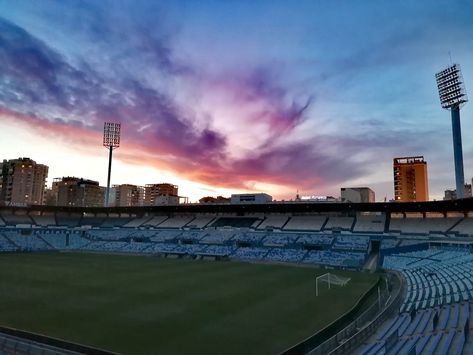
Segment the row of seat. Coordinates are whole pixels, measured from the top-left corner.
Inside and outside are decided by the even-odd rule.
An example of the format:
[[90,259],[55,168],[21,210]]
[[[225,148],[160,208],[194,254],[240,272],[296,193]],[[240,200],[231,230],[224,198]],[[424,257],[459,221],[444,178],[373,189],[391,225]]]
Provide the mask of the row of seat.
[[470,279],[473,275],[473,254],[463,251],[430,249],[405,253],[385,257],[384,262],[384,267],[401,271],[407,283],[407,293],[406,300],[401,308],[401,311],[409,311],[413,308],[419,309],[453,302],[466,301],[473,298],[473,284]]
[[415,354],[461,354],[466,350],[468,354],[473,349],[465,349],[466,339],[470,334],[469,322],[473,307],[473,285],[471,281],[473,274],[473,254],[466,250],[434,249],[428,249],[404,253],[398,253],[385,257],[383,263],[384,268],[400,271],[406,282],[406,296],[399,310],[399,314],[384,324],[368,342],[356,352],[360,354],[409,354],[415,347]]
[[[60,212],[40,215],[16,214],[4,211],[0,212],[0,225],[15,226],[20,225],[58,226],[74,227],[88,225],[95,227],[121,227],[181,228],[185,227],[202,229],[211,225],[220,218],[227,218],[214,215],[188,215],[169,217],[165,215],[136,217],[99,215],[95,216],[83,216],[79,213],[69,214]],[[349,217],[314,215],[292,216],[283,214],[257,216],[254,228],[261,230],[271,228],[289,231],[320,231],[341,230],[352,231],[356,233],[385,233],[386,217],[383,215],[360,215],[356,217]],[[434,233],[456,233],[462,235],[473,235],[473,218],[449,217],[447,218],[391,218],[387,231],[408,234],[415,234],[426,235]]]
[[254,244],[262,244],[266,246],[314,245],[319,245],[329,247],[333,245],[334,249],[358,251],[366,251],[369,246],[370,238],[366,236],[347,236],[341,235],[336,237],[326,234],[321,234],[266,232],[246,232],[219,230],[207,230],[203,231],[189,230],[134,230],[122,228],[120,229],[97,229],[88,231],[87,234],[91,239],[112,240],[120,240],[126,238],[150,238],[153,242],[176,241],[185,240],[207,244],[224,244],[230,242],[234,242]]
[[[207,255],[220,256],[227,256],[231,258],[245,260],[263,260],[296,263],[303,263],[352,268],[357,268],[361,267],[366,258],[366,253],[360,253],[324,250],[307,250],[300,248],[290,248],[259,246],[253,247],[240,247],[236,244],[230,245],[212,245],[200,243],[183,243],[184,240],[190,241],[189,235],[196,237],[201,232],[192,232],[185,238],[180,235],[181,239],[175,239],[174,234],[178,231],[168,231],[173,233],[160,232],[161,236],[149,237],[149,241],[119,240],[97,240],[97,233],[80,235],[77,231],[71,232],[66,230],[47,233],[43,230],[36,230],[30,234],[24,236],[20,230],[2,230],[0,234],[0,250],[4,251],[23,250],[33,251],[42,250],[82,250],[86,251],[158,254],[188,254],[194,256],[203,256]],[[172,241],[165,238],[171,237]]]
[[[422,310],[413,315],[406,312],[387,322],[379,330],[369,343],[361,348],[357,353],[366,355],[370,354],[407,354],[414,346],[417,354],[461,354],[464,350],[466,336],[465,329],[465,325],[469,320],[471,312],[470,309],[471,305],[465,302],[451,305],[447,305],[440,308]],[[392,347],[387,344],[394,344]]]

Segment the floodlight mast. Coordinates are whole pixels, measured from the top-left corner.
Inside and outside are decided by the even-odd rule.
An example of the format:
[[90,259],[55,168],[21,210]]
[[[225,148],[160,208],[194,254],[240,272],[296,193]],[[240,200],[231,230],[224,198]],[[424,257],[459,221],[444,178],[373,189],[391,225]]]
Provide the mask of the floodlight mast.
[[454,158],[455,169],[456,189],[457,198],[464,198],[464,172],[461,134],[460,113],[460,109],[468,100],[464,84],[460,66],[459,64],[454,64],[449,67],[436,74],[436,78],[439,95],[442,108],[446,109],[451,111]]
[[109,155],[108,172],[107,185],[105,199],[105,207],[109,207],[110,189],[111,170],[112,158],[112,151],[120,146],[120,142],[121,124],[119,123],[105,122],[104,125],[103,146],[109,149]]

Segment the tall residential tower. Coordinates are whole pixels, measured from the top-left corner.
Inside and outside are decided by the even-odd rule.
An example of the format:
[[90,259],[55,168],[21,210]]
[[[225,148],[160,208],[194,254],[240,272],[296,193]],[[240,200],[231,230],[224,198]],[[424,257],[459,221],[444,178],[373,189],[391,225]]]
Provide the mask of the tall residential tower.
[[17,158],[19,159],[5,160],[0,165],[0,202],[11,205],[42,205],[44,202],[44,194],[47,176],[48,176],[48,166],[37,163],[29,158]]
[[416,156],[412,157],[406,157],[394,158],[393,162],[394,182],[394,194],[396,202],[408,202],[429,201],[427,168],[427,162],[425,161],[423,156]]

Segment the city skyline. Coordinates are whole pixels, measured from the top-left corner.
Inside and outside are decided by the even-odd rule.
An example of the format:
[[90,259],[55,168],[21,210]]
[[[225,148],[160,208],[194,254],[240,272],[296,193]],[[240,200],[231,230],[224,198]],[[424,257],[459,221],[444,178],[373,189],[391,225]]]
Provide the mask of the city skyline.
[[[339,195],[340,186],[369,186],[375,191],[378,201],[393,197],[392,159],[397,156],[423,155],[429,163],[429,185],[431,199],[442,199],[444,190],[455,187],[451,125],[448,112],[440,108],[434,74],[452,62],[461,63],[467,92],[473,85],[473,42],[466,40],[473,35],[473,25],[469,18],[473,5],[465,1],[440,2],[433,6],[428,1],[400,4],[385,2],[342,3],[338,2],[298,2],[298,6],[291,6],[286,2],[200,2],[178,1],[164,5],[149,4],[145,1],[84,3],[44,1],[40,3],[0,1],[0,131],[0,150],[3,160],[26,156],[49,167],[48,187],[55,177],[80,176],[105,183],[107,172],[107,151],[101,145],[104,122],[120,122],[122,126],[122,143],[113,160],[112,184],[169,182],[179,186],[180,193],[194,203],[204,196],[229,195],[240,192],[266,192],[278,199],[292,199],[298,190],[301,195]],[[467,104],[462,111],[462,121],[465,179],[470,182],[473,172],[472,108]]]

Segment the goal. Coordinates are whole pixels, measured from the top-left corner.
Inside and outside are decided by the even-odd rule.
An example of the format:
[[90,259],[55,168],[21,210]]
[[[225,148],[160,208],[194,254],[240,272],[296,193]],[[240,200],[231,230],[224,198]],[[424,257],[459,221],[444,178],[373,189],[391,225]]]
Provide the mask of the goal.
[[328,285],[329,290],[332,286],[330,285],[345,286],[351,279],[352,278],[343,277],[330,273],[326,273],[315,278],[315,292],[317,297],[319,292],[318,293],[319,282],[326,282]]

